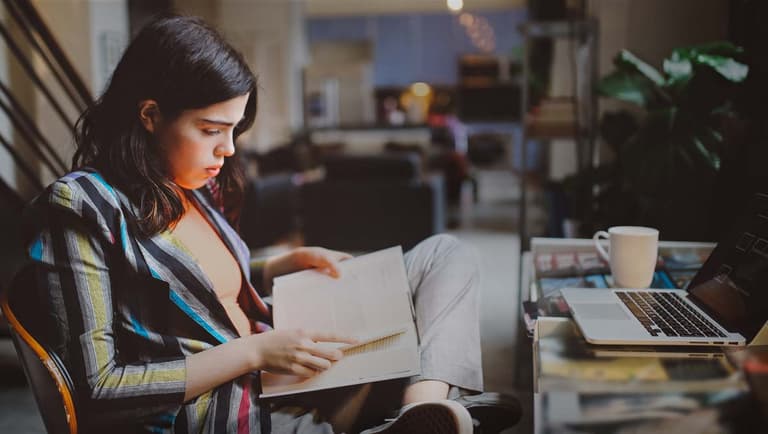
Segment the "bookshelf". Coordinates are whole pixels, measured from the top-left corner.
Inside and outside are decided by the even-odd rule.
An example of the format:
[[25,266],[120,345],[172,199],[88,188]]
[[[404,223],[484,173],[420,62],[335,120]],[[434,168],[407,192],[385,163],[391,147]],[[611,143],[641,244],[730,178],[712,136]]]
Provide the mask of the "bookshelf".
[[[597,133],[597,99],[594,87],[598,77],[598,23],[595,19],[552,21],[532,21],[521,25],[520,30],[523,37],[523,53],[521,111],[524,115],[522,125],[521,174],[520,179],[521,191],[519,213],[519,223],[521,242],[521,251],[529,250],[531,233],[529,221],[529,207],[530,185],[526,172],[529,141],[536,140],[543,146],[548,146],[554,139],[572,139],[576,146],[576,166],[580,170],[592,167],[597,159],[596,137]],[[564,39],[568,41],[569,60],[571,68],[571,95],[565,96],[548,97],[541,91],[542,95],[534,95],[531,89],[531,84],[535,78],[531,63],[532,56],[536,55],[536,41],[543,39],[547,40]],[[583,195],[588,200],[591,196],[591,191]]]

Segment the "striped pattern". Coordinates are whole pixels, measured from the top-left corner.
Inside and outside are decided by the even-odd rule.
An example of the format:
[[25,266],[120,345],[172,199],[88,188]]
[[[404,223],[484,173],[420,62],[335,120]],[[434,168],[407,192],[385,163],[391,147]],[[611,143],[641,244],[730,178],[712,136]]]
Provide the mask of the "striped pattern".
[[[97,172],[87,169],[68,174],[51,185],[28,209],[30,230],[34,235],[28,253],[38,266],[38,280],[49,296],[51,315],[60,325],[51,344],[62,356],[74,380],[85,431],[101,432],[107,425],[113,433],[116,426],[125,427],[126,432],[260,433],[259,390],[258,375],[249,375],[235,380],[186,403],[182,402],[185,389],[185,357],[237,337],[237,332],[217,298],[210,281],[190,254],[167,232],[149,238],[139,236],[135,224],[136,209],[124,194],[110,186]],[[247,247],[218,211],[212,208],[199,191],[193,193],[244,272],[243,286],[250,300],[246,314],[264,331],[271,322],[271,311],[249,283],[249,253]]]

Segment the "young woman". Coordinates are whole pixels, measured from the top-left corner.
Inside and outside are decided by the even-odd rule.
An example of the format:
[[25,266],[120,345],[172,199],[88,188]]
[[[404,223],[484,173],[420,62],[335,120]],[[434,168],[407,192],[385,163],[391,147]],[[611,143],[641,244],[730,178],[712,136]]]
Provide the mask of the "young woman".
[[[77,390],[79,421],[85,432],[192,432],[197,433],[336,432],[366,428],[362,415],[379,412],[377,421],[392,408],[405,406],[394,421],[375,428],[370,432],[468,432],[472,422],[465,408],[447,397],[482,389],[478,320],[477,269],[474,256],[452,238],[440,235],[424,241],[405,256],[413,296],[420,339],[422,374],[383,393],[369,385],[273,402],[259,400],[259,370],[310,376],[325,369],[342,356],[339,351],[324,349],[318,341],[353,342],[350,338],[318,330],[270,330],[271,310],[250,282],[269,288],[275,276],[307,268],[321,268],[338,275],[337,263],[350,255],[321,248],[301,248],[263,262],[250,276],[248,250],[235,231],[244,178],[234,156],[237,137],[251,126],[256,112],[256,80],[241,57],[216,32],[194,17],[170,17],[154,22],[143,29],[127,49],[102,97],[82,115],[77,128],[74,171],[52,184],[30,207],[31,251],[40,288],[45,291],[49,316],[57,325],[50,344],[64,360]],[[339,403],[328,407],[329,395]]]

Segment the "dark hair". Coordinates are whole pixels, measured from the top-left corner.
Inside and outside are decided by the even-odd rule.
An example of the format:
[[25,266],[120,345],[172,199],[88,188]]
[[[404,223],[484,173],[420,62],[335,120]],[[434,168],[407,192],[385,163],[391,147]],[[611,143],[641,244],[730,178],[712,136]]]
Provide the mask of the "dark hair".
[[[234,129],[234,139],[251,126],[256,114],[256,79],[241,55],[225,41],[221,35],[197,17],[171,16],[156,20],[143,28],[127,48],[113,74],[109,84],[100,99],[85,111],[77,122],[75,137],[78,148],[73,159],[73,169],[89,166],[101,171],[107,180],[123,191],[139,207],[138,226],[145,235],[152,235],[167,229],[183,215],[183,207],[178,188],[168,177],[164,156],[152,136],[143,126],[138,115],[140,101],[150,99],[156,100],[163,118],[173,119],[185,110],[201,108],[250,93],[243,118]],[[221,206],[229,222],[236,226],[245,182],[242,167],[236,154],[233,158],[227,158],[217,179],[221,194]]]

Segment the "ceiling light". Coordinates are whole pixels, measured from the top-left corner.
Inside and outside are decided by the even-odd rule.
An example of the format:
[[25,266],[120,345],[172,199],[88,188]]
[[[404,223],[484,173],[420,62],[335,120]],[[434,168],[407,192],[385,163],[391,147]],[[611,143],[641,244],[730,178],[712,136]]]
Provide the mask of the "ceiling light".
[[447,7],[452,11],[455,12],[461,11],[463,7],[463,0],[446,0]]

